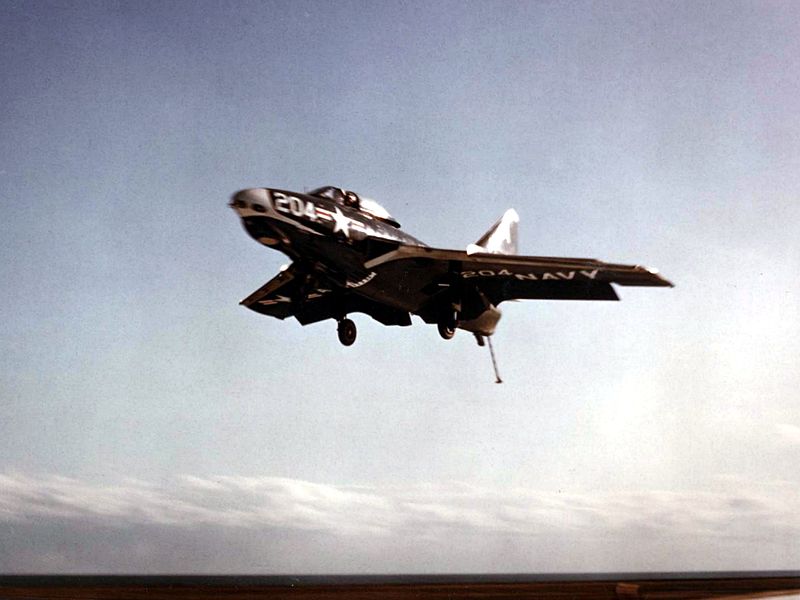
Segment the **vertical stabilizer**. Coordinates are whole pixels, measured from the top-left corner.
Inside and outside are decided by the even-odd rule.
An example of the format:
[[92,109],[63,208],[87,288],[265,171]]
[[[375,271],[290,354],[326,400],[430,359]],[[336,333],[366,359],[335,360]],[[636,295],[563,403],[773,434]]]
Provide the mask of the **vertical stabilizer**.
[[467,254],[481,253],[502,254],[518,254],[518,231],[519,214],[512,208],[507,210],[501,218],[475,243],[467,246]]

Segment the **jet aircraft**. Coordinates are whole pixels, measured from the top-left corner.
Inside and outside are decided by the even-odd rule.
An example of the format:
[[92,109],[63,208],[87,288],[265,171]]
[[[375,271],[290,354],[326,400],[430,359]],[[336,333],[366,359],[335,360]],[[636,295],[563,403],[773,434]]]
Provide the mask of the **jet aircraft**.
[[245,189],[234,194],[229,205],[238,213],[248,234],[263,245],[282,251],[293,261],[240,304],[262,314],[282,319],[293,316],[303,325],[329,319],[336,320],[339,341],[347,347],[356,341],[356,325],[347,315],[361,311],[385,325],[409,326],[412,314],[437,327],[442,338],[451,339],[458,328],[473,333],[480,346],[493,334],[501,315],[498,305],[504,301],[522,299],[574,300],[619,300],[612,285],[671,287],[671,283],[654,270],[639,266],[612,264],[593,259],[522,256],[517,255],[518,213],[510,208],[479,240],[462,251],[432,248],[401,230],[400,223],[375,201],[338,187],[326,186],[304,193],[268,188]]

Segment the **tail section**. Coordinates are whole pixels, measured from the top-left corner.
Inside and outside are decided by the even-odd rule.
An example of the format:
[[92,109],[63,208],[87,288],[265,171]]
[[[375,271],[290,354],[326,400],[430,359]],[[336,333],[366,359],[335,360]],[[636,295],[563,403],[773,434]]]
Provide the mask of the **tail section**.
[[512,208],[507,210],[501,218],[475,243],[467,246],[467,254],[483,253],[498,254],[518,254],[518,230],[519,214]]

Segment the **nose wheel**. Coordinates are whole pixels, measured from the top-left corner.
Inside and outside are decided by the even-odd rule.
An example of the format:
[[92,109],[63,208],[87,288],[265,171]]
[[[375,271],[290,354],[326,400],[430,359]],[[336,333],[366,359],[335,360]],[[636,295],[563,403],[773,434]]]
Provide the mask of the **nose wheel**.
[[350,318],[345,318],[340,320],[339,320],[337,328],[338,340],[345,346],[350,346],[355,342],[357,335],[357,331],[355,323]]

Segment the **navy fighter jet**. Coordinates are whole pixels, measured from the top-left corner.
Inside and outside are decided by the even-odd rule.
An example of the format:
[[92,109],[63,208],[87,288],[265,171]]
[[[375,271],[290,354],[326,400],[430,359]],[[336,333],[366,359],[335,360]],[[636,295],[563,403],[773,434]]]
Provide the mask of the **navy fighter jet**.
[[436,325],[442,338],[451,339],[458,328],[473,333],[480,345],[493,334],[501,315],[497,305],[507,300],[526,299],[571,300],[619,300],[611,283],[626,286],[673,286],[670,282],[646,267],[604,263],[594,259],[517,256],[517,229],[519,217],[511,208],[479,240],[462,251],[432,248],[401,230],[399,223],[377,202],[339,188],[328,186],[303,193],[267,188],[245,189],[234,194],[229,205],[238,213],[248,234],[260,243],[285,253],[292,261],[280,273],[240,303],[250,309],[280,319],[294,317],[303,325],[329,319],[336,319],[339,342],[349,347],[356,339],[356,325],[347,315],[361,311],[385,325],[410,326],[412,313],[427,323]]

